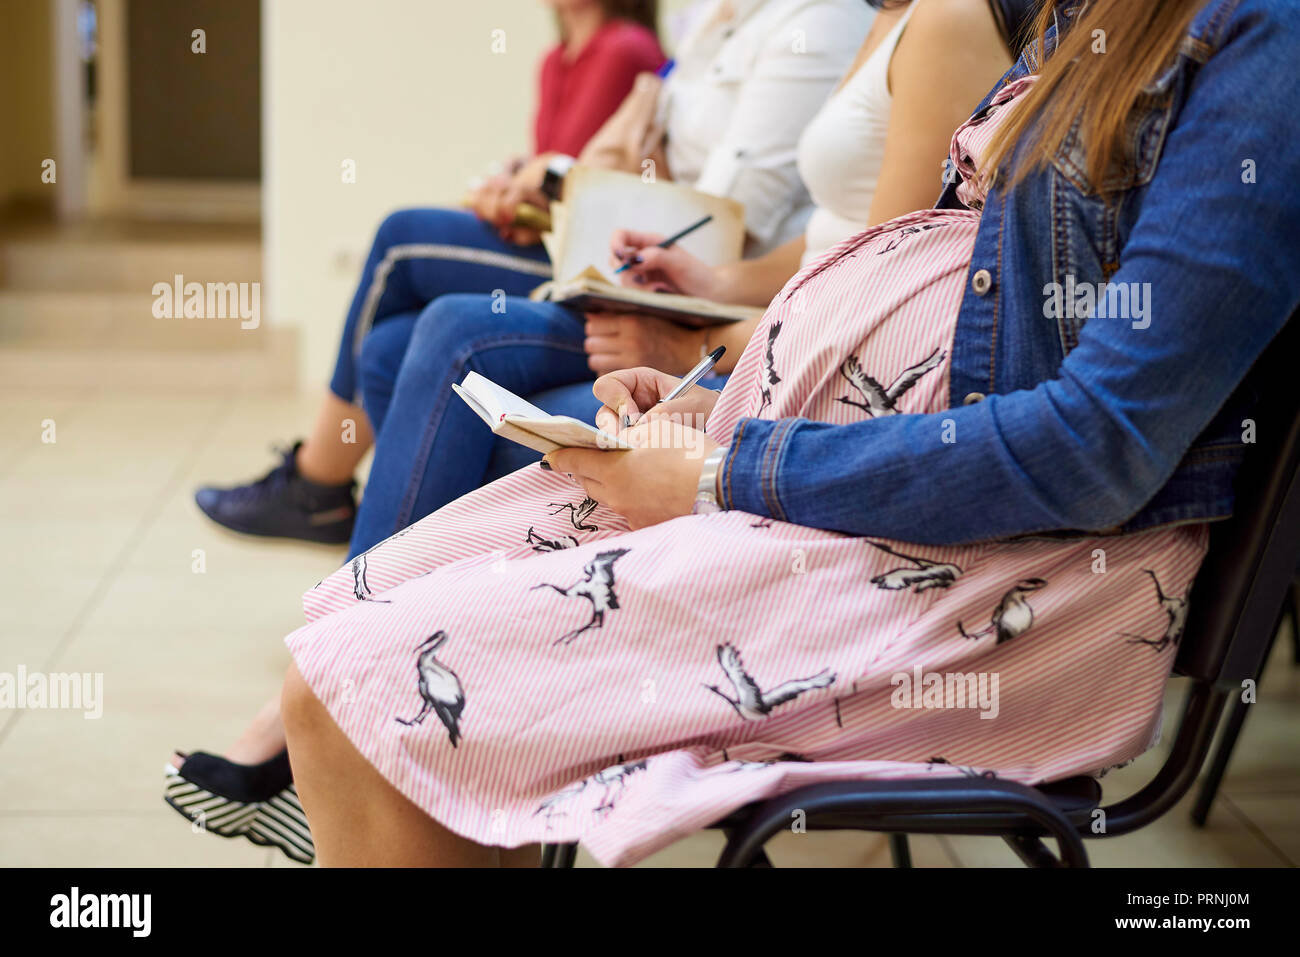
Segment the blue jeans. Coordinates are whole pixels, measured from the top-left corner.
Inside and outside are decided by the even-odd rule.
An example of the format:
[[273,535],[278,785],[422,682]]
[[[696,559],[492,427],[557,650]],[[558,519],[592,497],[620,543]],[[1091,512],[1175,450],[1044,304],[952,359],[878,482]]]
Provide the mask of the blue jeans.
[[[495,312],[493,296],[447,294],[431,304],[414,323],[408,346],[397,333],[407,318],[391,321],[393,336],[371,334],[364,347],[368,372],[363,381],[364,404],[377,431],[375,455],[352,537],[350,558],[458,497],[540,458],[539,453],[497,437],[450,388],[473,370],[550,412],[592,421],[600,404],[590,392],[594,377],[583,349],[584,317],[558,305],[511,298]],[[380,370],[401,366],[394,381],[383,381]],[[725,377],[704,381],[706,387],[719,388]],[[377,422],[375,416],[380,405],[385,411]]]
[[[367,360],[391,363],[394,354],[401,361],[397,344],[408,340],[421,309],[441,295],[454,292],[498,293],[503,296],[524,295],[551,276],[549,262],[542,246],[522,247],[502,241],[492,228],[467,211],[439,209],[403,209],[389,215],[378,228],[359,284],[346,317],[330,390],[342,400],[356,402],[367,374]],[[394,381],[396,369],[380,368],[375,370],[378,381]],[[373,425],[386,409],[366,410]],[[385,406],[388,397],[377,392]],[[377,335],[383,343],[369,343]]]

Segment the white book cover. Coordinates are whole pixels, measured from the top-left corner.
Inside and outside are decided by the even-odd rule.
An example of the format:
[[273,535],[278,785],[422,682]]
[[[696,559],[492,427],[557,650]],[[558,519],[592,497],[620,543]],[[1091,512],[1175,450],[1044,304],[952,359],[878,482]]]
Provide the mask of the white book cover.
[[551,415],[472,370],[461,384],[453,384],[452,388],[496,434],[544,454],[561,448],[630,449],[622,440],[575,418]]

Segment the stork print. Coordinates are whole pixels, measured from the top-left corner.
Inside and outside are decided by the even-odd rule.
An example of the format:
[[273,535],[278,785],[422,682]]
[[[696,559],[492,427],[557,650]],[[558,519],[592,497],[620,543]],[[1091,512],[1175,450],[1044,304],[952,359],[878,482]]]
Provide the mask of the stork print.
[[1032,608],[1025,599],[1025,595],[1042,588],[1048,583],[1039,577],[1020,580],[1010,591],[1005,594],[992,614],[990,624],[987,628],[977,632],[967,632],[959,620],[956,627],[964,638],[978,640],[993,634],[997,635],[996,644],[1001,644],[1027,632],[1030,628],[1034,617]]
[[897,401],[926,374],[940,365],[947,353],[937,349],[922,361],[906,369],[886,388],[862,369],[856,357],[852,355],[845,359],[840,369],[841,373],[861,396],[864,401],[859,401],[848,396],[837,398],[838,402],[864,410],[873,417],[898,414]]
[[1126,633],[1119,634],[1128,639],[1128,644],[1144,644],[1159,652],[1170,646],[1177,646],[1185,628],[1188,615],[1188,603],[1186,597],[1166,596],[1154,571],[1147,569],[1142,570],[1151,577],[1154,583],[1159,603],[1168,617],[1165,634],[1160,638],[1153,640]]
[[558,514],[562,511],[569,510],[571,523],[576,530],[585,531],[596,531],[600,528],[593,524],[585,524],[587,519],[599,504],[594,498],[586,497],[579,503],[549,503],[550,506],[555,506],[557,510],[551,514]]
[[[841,707],[841,696],[837,695],[834,699],[834,705],[835,719],[837,727],[843,728],[843,723]],[[851,691],[850,696],[857,693],[856,683],[857,679],[854,679],[851,684]]]
[[922,558],[906,555],[887,545],[867,540],[869,544],[878,549],[903,560],[914,564],[916,568],[896,568],[869,579],[872,584],[883,590],[902,590],[912,588],[918,593],[933,588],[947,588],[962,574],[962,570],[954,564],[932,562]]
[[619,608],[617,596],[614,590],[615,581],[613,564],[630,549],[622,548],[598,553],[593,560],[585,565],[583,570],[584,578],[567,588],[547,583],[536,585],[533,589],[550,588],[567,597],[583,597],[592,603],[592,617],[588,623],[558,638],[553,644],[568,644],[586,631],[603,627],[606,611]]
[[447,730],[452,747],[456,747],[460,739],[459,722],[465,706],[465,696],[460,680],[454,672],[435,657],[436,652],[446,641],[449,635],[444,631],[439,631],[416,647],[417,657],[418,690],[423,700],[421,711],[411,719],[395,718],[397,722],[408,727],[421,724],[430,712],[434,712]]
[[905,240],[911,236],[930,229],[936,228],[941,224],[935,223],[907,226],[893,232],[885,246],[878,251],[876,255],[883,255],[899,247]]
[[563,535],[560,539],[554,540],[547,539],[538,534],[533,527],[529,527],[526,542],[533,546],[533,550],[537,552],[550,552],[575,547],[579,544],[577,539],[570,535]]
[[391,603],[391,601],[374,599],[367,578],[368,565],[365,552],[354,558],[350,565],[354,580],[354,593],[357,601],[373,601],[379,603]]
[[836,675],[828,669],[808,678],[789,680],[765,693],[745,670],[738,651],[732,644],[717,645],[717,659],[737,695],[734,700],[715,685],[703,685],[708,689],[727,701],[743,720],[759,720],[765,717],[777,707],[810,690],[826,688],[835,681]]
[[770,324],[762,365],[762,375],[760,388],[761,400],[759,408],[755,414],[760,416],[764,409],[771,405],[772,395],[771,387],[782,381],[775,371],[773,349],[774,343],[782,328],[782,321],[775,321]]
[[943,757],[931,757],[928,762],[927,771],[932,770],[934,765],[944,765],[954,767],[963,775],[972,778],[980,778],[992,780],[997,778],[996,772],[988,769],[982,771],[970,766],[955,765]]
[[627,763],[620,754],[619,762],[557,792],[540,803],[533,816],[544,815],[549,825],[551,818],[558,816],[566,816],[565,808],[577,797],[591,787],[603,787],[599,803],[592,809],[599,814],[613,810],[616,798],[626,789],[628,777],[647,769],[648,759]]

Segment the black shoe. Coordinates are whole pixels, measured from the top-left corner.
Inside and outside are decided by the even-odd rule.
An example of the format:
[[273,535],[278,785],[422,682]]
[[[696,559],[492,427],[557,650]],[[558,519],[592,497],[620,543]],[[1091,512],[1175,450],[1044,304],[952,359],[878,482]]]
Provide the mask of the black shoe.
[[341,485],[321,485],[301,477],[296,470],[295,457],[301,441],[283,453],[283,462],[263,477],[249,484],[228,488],[202,487],[195,492],[195,502],[203,513],[216,522],[234,531],[252,535],[293,539],[332,545],[347,544],[351,538],[356,512],[353,480]]
[[210,754],[198,752],[188,756],[179,770],[169,764],[166,769],[167,782],[164,800],[196,828],[229,838],[244,837],[255,845],[276,847],[297,863],[310,864],[314,859],[314,843],[293,783],[287,752],[282,752],[260,765],[240,765]]

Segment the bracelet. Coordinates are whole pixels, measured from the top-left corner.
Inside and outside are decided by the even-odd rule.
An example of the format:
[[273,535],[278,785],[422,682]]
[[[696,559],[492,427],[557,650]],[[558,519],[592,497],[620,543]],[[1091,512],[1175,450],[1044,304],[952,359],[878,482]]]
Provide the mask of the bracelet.
[[706,456],[702,464],[692,514],[711,514],[721,510],[718,482],[722,466],[730,449],[721,445]]

